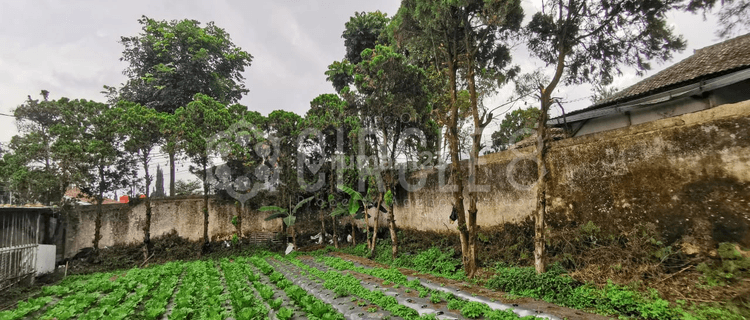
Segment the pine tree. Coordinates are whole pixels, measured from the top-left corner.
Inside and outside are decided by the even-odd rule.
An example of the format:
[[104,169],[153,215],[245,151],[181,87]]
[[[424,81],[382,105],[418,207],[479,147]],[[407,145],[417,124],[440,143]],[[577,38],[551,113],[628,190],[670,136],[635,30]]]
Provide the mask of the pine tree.
[[159,167],[161,166],[157,166],[157,171],[155,183],[155,189],[152,195],[154,197],[165,197],[166,195],[164,189],[164,185],[163,170]]

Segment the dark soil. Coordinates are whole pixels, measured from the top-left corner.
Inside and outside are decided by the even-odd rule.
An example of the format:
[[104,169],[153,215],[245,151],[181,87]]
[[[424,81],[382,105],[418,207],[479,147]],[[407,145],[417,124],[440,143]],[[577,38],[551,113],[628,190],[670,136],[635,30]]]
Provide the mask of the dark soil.
[[21,284],[10,288],[4,291],[0,295],[0,310],[15,308],[17,301],[24,300],[41,292],[42,287],[59,282],[63,277],[63,273],[59,272],[49,273],[36,278],[33,285],[25,284]]
[[[69,265],[68,274],[85,274],[97,272],[106,272],[117,270],[163,263],[176,260],[189,261],[205,258],[217,258],[241,254],[250,254],[261,247],[240,241],[236,246],[226,241],[212,242],[204,249],[202,241],[192,241],[181,237],[174,231],[152,239],[153,246],[152,257],[144,263],[143,245],[139,243],[117,245],[99,250],[98,257],[92,254],[79,258],[69,258]],[[275,247],[263,246],[264,250],[282,250],[281,245]]]

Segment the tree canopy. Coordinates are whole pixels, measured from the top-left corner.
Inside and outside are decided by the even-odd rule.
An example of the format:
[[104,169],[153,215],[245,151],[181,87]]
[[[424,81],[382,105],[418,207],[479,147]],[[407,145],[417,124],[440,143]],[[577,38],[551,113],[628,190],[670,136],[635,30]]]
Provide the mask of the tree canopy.
[[253,56],[235,45],[226,31],[209,21],[203,28],[198,21],[186,19],[182,20],[160,21],[144,16],[137,21],[142,25],[142,32],[136,36],[122,37],[120,42],[125,46],[121,60],[130,63],[123,73],[130,78],[120,92],[122,99],[139,103],[162,112],[172,113],[178,108],[191,102],[195,94],[201,93],[225,104],[236,102],[249,91],[243,84],[245,68],[250,66]]

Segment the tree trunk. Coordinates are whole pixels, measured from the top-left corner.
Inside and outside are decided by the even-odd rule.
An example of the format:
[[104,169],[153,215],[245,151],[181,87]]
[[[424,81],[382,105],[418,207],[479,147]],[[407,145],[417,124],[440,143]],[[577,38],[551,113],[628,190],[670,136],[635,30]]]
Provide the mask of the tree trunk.
[[380,207],[382,199],[382,193],[380,193],[376,205],[376,209],[375,220],[373,228],[373,235],[371,240],[370,251],[368,258],[373,258],[375,253],[376,247],[377,235],[379,227]]
[[324,214],[322,210],[320,214],[321,216],[321,236],[320,240],[321,244],[324,244],[325,242],[325,236],[326,232],[325,225],[325,212]]
[[333,216],[332,220],[333,228],[333,243],[335,248],[338,249],[339,247],[337,235],[337,220],[336,216]]
[[143,250],[144,256],[144,261],[148,258],[152,249],[152,245],[150,241],[150,230],[152,214],[152,210],[150,198],[150,186],[151,180],[149,175],[148,164],[147,158],[143,158],[143,164],[145,173],[146,193],[145,203],[146,209],[146,220],[144,228],[144,246]]
[[170,173],[170,197],[176,196],[175,195],[176,191],[175,190],[175,182],[176,176],[175,178],[176,173],[175,164],[175,151],[170,149],[169,153]]
[[477,206],[478,192],[480,192],[478,182],[478,169],[479,153],[481,146],[481,139],[484,126],[490,121],[485,122],[485,116],[491,119],[491,115],[480,116],[478,110],[478,97],[476,89],[475,77],[475,73],[472,62],[469,61],[468,66],[467,79],[470,95],[471,109],[474,127],[474,132],[472,135],[472,147],[470,155],[468,183],[469,187],[469,204],[467,224],[468,238],[468,251],[466,255],[465,268],[467,277],[473,278],[477,270],[476,242],[477,230],[476,220],[478,211]]
[[209,185],[207,181],[207,165],[205,161],[203,163],[203,178],[204,184],[203,182],[204,187],[203,206],[204,222],[203,237],[204,243],[203,247],[204,251],[208,248],[209,241],[208,232],[208,223],[209,225],[208,219],[209,215],[208,214],[208,201]]
[[[355,246],[356,246],[356,231],[354,222],[352,224],[351,230],[352,240],[352,245]],[[352,219],[353,221],[354,221],[354,219]]]
[[546,229],[545,223],[547,182],[546,157],[547,148],[546,144],[547,136],[546,124],[548,117],[549,109],[552,103],[551,97],[554,90],[562,77],[565,66],[565,58],[567,54],[563,45],[565,41],[563,36],[558,49],[558,55],[555,75],[548,85],[540,90],[541,109],[537,130],[537,161],[538,177],[536,207],[535,218],[535,237],[534,242],[535,246],[534,255],[536,272],[540,274],[546,271],[544,230]]
[[366,243],[368,247],[369,250],[370,248],[370,241],[369,224],[368,211],[366,206],[362,200],[361,203],[363,206],[363,214],[366,226]]
[[458,215],[458,228],[460,239],[463,265],[467,272],[467,277],[474,265],[469,258],[471,251],[469,247],[469,241],[470,237],[467,225],[467,222],[463,200],[463,190],[464,186],[462,174],[462,170],[460,166],[457,122],[458,118],[457,86],[456,71],[455,65],[452,61],[449,65],[449,75],[451,95],[451,115],[449,119],[447,129],[451,160],[451,170],[452,182],[454,187],[453,196],[453,203]]
[[551,95],[547,92],[543,92],[541,96],[542,101],[541,105],[542,109],[539,120],[537,132],[537,158],[538,176],[535,219],[535,236],[534,240],[535,248],[534,252],[535,266],[536,271],[540,274],[546,271],[544,232],[545,228],[546,196],[546,182],[547,178],[546,169],[546,145],[547,135],[546,124],[550,102],[549,99]]
[[237,203],[235,206],[236,210],[236,213],[233,219],[234,219],[234,223],[233,224],[235,228],[235,236],[236,236],[238,240],[240,240],[241,236],[241,216],[243,209],[244,211],[244,206],[241,204]]
[[286,224],[285,224],[282,219],[282,234],[284,246],[285,250],[288,245],[287,228]]
[[99,199],[97,199],[97,205],[95,223],[95,233],[93,242],[93,246],[94,252],[98,253],[99,247],[99,243],[102,237],[101,234],[102,220],[103,210],[102,205],[103,199],[103,195],[100,191]]
[[102,237],[101,234],[102,220],[103,210],[102,206],[103,200],[104,178],[104,170],[103,166],[99,165],[98,167],[99,175],[99,188],[98,193],[96,214],[95,223],[95,233],[93,243],[93,250],[95,255],[98,255],[99,247],[99,243]]
[[392,202],[388,209],[389,210],[388,217],[389,228],[392,244],[392,259],[395,260],[398,254],[398,241],[397,237],[395,221],[394,212],[394,207]]

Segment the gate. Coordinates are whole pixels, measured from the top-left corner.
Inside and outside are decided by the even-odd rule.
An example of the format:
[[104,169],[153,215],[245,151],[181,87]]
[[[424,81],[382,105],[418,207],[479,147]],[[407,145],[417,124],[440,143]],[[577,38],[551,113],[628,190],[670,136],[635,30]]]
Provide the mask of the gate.
[[17,208],[20,210],[4,210],[0,211],[0,242],[0,292],[12,286],[25,279],[29,279],[33,280],[36,268],[36,256],[38,248],[40,232],[39,231],[41,213],[35,210],[23,210],[27,208]]

